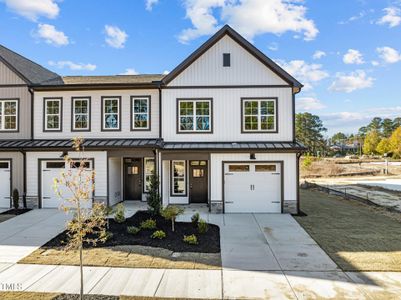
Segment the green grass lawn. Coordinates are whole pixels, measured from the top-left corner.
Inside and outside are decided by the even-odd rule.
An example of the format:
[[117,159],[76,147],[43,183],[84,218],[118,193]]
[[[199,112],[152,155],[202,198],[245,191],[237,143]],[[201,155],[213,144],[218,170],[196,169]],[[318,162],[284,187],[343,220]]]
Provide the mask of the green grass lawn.
[[301,190],[301,210],[308,215],[295,217],[301,225],[338,265],[343,271],[401,271],[401,213],[388,213],[383,210],[351,200],[347,200],[321,192],[312,190]]

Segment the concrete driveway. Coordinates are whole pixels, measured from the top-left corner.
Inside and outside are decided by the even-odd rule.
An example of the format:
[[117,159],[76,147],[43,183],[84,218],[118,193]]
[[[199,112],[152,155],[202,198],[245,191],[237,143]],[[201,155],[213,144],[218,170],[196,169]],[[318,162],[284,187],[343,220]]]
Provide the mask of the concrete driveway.
[[59,233],[63,231],[68,217],[65,213],[55,209],[36,209],[8,220],[4,222],[0,223],[0,263],[15,263],[35,250]]

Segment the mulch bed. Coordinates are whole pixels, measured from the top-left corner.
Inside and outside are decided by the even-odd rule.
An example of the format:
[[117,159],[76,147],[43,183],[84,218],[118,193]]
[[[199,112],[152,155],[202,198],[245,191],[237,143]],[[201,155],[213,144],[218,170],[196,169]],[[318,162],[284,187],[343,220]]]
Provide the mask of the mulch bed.
[[19,209],[11,209],[4,212],[0,213],[0,215],[20,215],[25,213],[31,211],[31,209],[24,209],[26,208],[22,209],[23,208]]
[[[199,234],[197,228],[191,222],[176,222],[175,227],[175,233],[171,229],[171,222],[166,220],[160,216],[153,217],[146,211],[139,211],[134,215],[127,219],[124,223],[120,224],[111,219],[110,220],[109,230],[114,236],[104,243],[94,246],[86,244],[85,248],[91,248],[110,247],[124,245],[134,245],[147,246],[167,249],[176,252],[214,253],[220,253],[220,234],[219,227],[209,223],[209,228],[207,232],[203,234]],[[157,229],[153,230],[141,230],[138,234],[132,235],[127,232],[127,226],[134,226],[139,227],[141,222],[150,218],[155,219],[157,223]],[[45,244],[42,248],[62,249],[68,239],[66,231],[60,234]],[[198,239],[198,245],[190,245],[183,242],[184,235],[190,235],[195,234]],[[161,240],[157,239],[153,239],[149,236],[156,230],[162,230],[167,234],[166,238]]]

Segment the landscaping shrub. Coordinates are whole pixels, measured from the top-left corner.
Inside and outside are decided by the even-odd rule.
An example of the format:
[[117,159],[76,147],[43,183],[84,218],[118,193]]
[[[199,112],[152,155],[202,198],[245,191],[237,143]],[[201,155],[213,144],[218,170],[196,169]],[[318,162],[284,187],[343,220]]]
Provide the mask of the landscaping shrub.
[[160,213],[161,205],[161,199],[159,191],[159,184],[160,182],[158,176],[153,172],[150,178],[149,189],[147,196],[148,209],[150,213],[155,216],[159,214]]
[[15,210],[18,210],[19,206],[19,193],[17,189],[14,189],[12,195],[13,206]]
[[162,230],[158,230],[154,232],[153,233],[151,236],[152,239],[162,239],[166,238],[166,233]]
[[140,224],[140,228],[143,229],[156,229],[157,223],[156,225],[156,220],[150,218],[146,220],[141,222]]
[[203,234],[207,232],[208,230],[208,224],[205,220],[201,219],[200,219],[198,223],[198,232],[201,234]]
[[197,226],[198,222],[200,218],[200,216],[198,212],[196,213],[191,217],[191,221],[194,226]]
[[198,244],[198,240],[196,236],[196,235],[193,234],[188,236],[184,235],[183,241],[188,244],[192,245],[196,245]]
[[104,236],[104,240],[107,241],[112,239],[113,237],[113,233],[110,231],[106,231]]
[[126,218],[125,217],[125,208],[123,204],[121,203],[119,203],[116,207],[115,212],[114,219],[117,223],[121,223],[125,222]]
[[174,224],[175,226],[175,221],[178,215],[182,214],[184,211],[184,209],[180,207],[171,205],[170,205],[163,209],[162,209],[160,213],[162,217],[166,219],[171,221],[172,229],[173,233],[175,231]]
[[127,228],[127,232],[130,234],[135,235],[139,233],[140,232],[140,228],[139,228],[135,226],[128,226]]

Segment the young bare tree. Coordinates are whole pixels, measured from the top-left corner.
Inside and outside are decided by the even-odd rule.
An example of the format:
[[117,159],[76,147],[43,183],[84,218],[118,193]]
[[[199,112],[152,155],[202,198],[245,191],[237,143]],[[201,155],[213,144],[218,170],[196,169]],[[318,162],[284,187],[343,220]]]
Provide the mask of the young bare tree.
[[83,300],[83,249],[84,245],[95,245],[101,242],[105,242],[107,238],[106,223],[107,225],[107,211],[104,203],[94,203],[90,209],[90,204],[95,184],[94,180],[95,176],[95,172],[87,167],[91,160],[85,158],[82,138],[74,138],[72,141],[72,148],[78,154],[78,158],[72,158],[68,155],[63,156],[66,164],[66,169],[61,173],[59,178],[54,178],[54,189],[56,193],[63,201],[61,208],[67,213],[73,213],[72,219],[68,222],[66,226],[68,238],[66,250],[79,250],[80,266],[80,299]]

